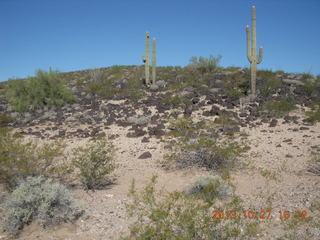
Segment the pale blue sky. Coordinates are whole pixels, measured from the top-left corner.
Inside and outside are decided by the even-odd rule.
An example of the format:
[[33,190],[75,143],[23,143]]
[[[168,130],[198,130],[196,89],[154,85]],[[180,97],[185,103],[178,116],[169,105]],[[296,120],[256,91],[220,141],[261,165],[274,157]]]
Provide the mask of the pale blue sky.
[[263,69],[282,70],[290,72],[310,72],[314,74],[320,74],[320,0],[251,0],[156,0],[39,0],[0,0],[0,82],[14,77],[25,77],[33,75],[36,69],[42,69],[46,70],[50,67],[62,71],[70,71],[118,65],[142,65],[141,57],[144,53],[145,32],[150,31],[151,37],[157,38],[158,55],[157,62],[159,66],[172,65],[186,66],[191,56],[197,56],[222,55],[221,65],[246,67],[250,66],[246,57],[246,41],[245,28],[247,24],[251,24],[251,6],[255,5],[257,9],[257,45],[264,47],[264,58],[258,68]]

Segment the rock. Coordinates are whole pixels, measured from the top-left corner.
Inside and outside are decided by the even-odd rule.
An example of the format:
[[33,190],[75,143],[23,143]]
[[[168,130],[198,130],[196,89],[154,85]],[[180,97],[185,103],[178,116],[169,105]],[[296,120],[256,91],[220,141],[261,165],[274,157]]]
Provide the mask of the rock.
[[192,110],[192,105],[190,104],[186,104],[184,110],[184,112],[183,113],[187,116],[191,116],[192,112],[193,108]]
[[156,80],[156,85],[160,88],[165,88],[167,83],[163,80],[158,80],[157,82]]
[[138,159],[145,159],[153,157],[152,156],[152,154],[148,151],[149,152],[145,152],[138,157]]
[[128,123],[139,125],[143,125],[148,123],[150,122],[150,118],[143,116],[139,117],[129,117],[127,121],[128,121]]
[[309,128],[307,127],[303,127],[303,126],[298,129],[303,130],[309,130]]
[[15,119],[19,119],[18,118],[20,114],[17,112],[11,112],[10,114],[11,118]]
[[276,119],[272,119],[269,125],[269,127],[275,127],[277,125],[278,121]]
[[155,91],[159,89],[159,86],[157,85],[152,85],[148,88],[151,90]]
[[302,81],[291,79],[283,79],[282,81],[287,84],[295,85],[304,86],[304,83]]
[[150,142],[149,138],[145,137],[142,137],[144,138],[140,141],[143,143],[145,143]]
[[129,132],[127,135],[127,137],[132,137],[130,138],[135,137],[140,137],[146,134],[147,132],[141,129],[135,129],[135,131],[133,132]]
[[210,88],[209,91],[210,92],[214,94],[219,92],[220,90],[220,88]]
[[155,126],[157,127],[149,127],[148,130],[150,136],[159,136],[157,137],[165,135],[165,133],[160,126]]

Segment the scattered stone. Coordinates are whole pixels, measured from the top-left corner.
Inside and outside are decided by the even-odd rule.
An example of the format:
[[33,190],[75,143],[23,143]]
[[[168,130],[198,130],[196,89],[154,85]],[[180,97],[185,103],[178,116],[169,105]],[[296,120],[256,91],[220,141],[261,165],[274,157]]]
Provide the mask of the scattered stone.
[[152,154],[148,151],[149,152],[145,152],[138,157],[138,159],[145,159],[153,157],[152,156]]
[[275,127],[277,125],[278,121],[276,119],[272,119],[269,125],[269,127]]
[[149,138],[145,137],[142,137],[144,138],[140,141],[144,143],[150,142]]

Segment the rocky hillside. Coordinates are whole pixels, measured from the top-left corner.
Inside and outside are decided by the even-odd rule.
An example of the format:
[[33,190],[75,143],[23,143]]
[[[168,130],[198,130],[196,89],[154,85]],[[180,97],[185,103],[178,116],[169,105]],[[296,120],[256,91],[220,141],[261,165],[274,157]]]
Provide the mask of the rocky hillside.
[[[187,117],[205,105],[211,108],[207,111],[202,112],[204,116],[214,116],[224,114],[228,115],[239,120],[242,126],[249,125],[253,127],[258,124],[269,122],[272,127],[278,122],[274,117],[283,115],[290,110],[288,104],[297,104],[301,106],[311,107],[314,99],[319,95],[320,81],[308,75],[298,74],[275,73],[268,71],[258,71],[258,87],[261,93],[254,103],[245,104],[245,108],[239,115],[235,110],[240,104],[240,98],[244,98],[249,88],[248,70],[238,68],[222,69],[215,73],[201,74],[185,68],[175,67],[160,67],[158,71],[159,80],[158,81],[159,89],[153,91],[142,85],[142,68],[133,66],[123,67],[116,66],[109,68],[68,73],[64,74],[68,81],[67,85],[78,98],[75,102],[61,107],[57,106],[29,111],[22,113],[13,111],[3,94],[0,95],[0,112],[10,115],[14,120],[13,127],[30,127],[46,123],[51,125],[50,130],[54,131],[53,136],[46,136],[44,132],[34,131],[30,128],[24,133],[43,137],[54,138],[74,136],[81,137],[94,137],[103,129],[113,124],[120,126],[127,126],[131,124],[141,116],[145,117],[140,125],[134,125],[132,136],[141,136],[147,134],[151,136],[163,134],[164,126],[162,117],[166,111],[180,108]],[[110,80],[113,96],[106,96],[106,92],[101,92],[104,88],[109,87],[105,82]],[[295,121],[297,119],[285,116],[285,122]],[[140,130],[149,123],[151,124],[147,131]],[[120,105],[114,104],[112,100],[122,100]],[[176,112],[166,115],[170,117],[176,117],[177,113]],[[83,124],[87,126],[84,130],[76,127]],[[260,123],[253,122],[261,117]],[[278,101],[279,105],[271,103]],[[141,112],[137,116],[136,111]],[[149,108],[154,109],[152,113]]]
[[[118,166],[110,177],[113,183],[101,189],[89,192],[82,189],[78,180],[70,179],[68,187],[76,201],[85,209],[85,213],[77,222],[63,224],[53,228],[44,229],[33,223],[23,229],[18,238],[28,240],[37,239],[117,239],[126,236],[130,239],[157,239],[136,237],[129,229],[137,219],[137,215],[130,218],[126,209],[126,205],[133,202],[128,195],[131,181],[135,179],[138,190],[142,189],[155,173],[158,177],[157,189],[163,188],[168,191],[199,191],[192,188],[199,177],[218,177],[227,183],[219,187],[217,194],[222,197],[214,203],[216,208],[241,209],[262,209],[271,211],[271,218],[266,220],[254,219],[244,219],[235,222],[231,219],[221,221],[221,226],[214,226],[215,237],[222,239],[311,239],[320,240],[319,226],[320,222],[320,161],[312,161],[314,152],[319,155],[320,145],[319,125],[315,106],[319,103],[320,79],[307,74],[293,74],[281,72],[258,71],[257,88],[259,92],[258,97],[253,101],[249,101],[247,95],[249,91],[249,69],[234,68],[220,68],[212,72],[200,72],[190,67],[157,67],[157,87],[151,89],[143,84],[144,67],[140,66],[114,66],[109,68],[96,69],[66,73],[62,74],[67,86],[77,98],[72,102],[65,105],[30,109],[25,112],[17,112],[8,102],[4,93],[8,83],[2,83],[0,87],[0,114],[11,116],[10,128],[25,138],[49,143],[57,139],[64,140],[67,144],[67,152],[78,146],[86,146],[93,138],[106,138],[117,147],[115,161]],[[198,137],[207,137],[221,142],[226,145],[217,149],[221,152],[208,156],[204,149],[188,151],[182,158],[172,155],[177,164],[172,165],[164,160],[176,148],[183,144],[198,145]],[[231,155],[236,159],[235,163],[219,170],[218,167]],[[307,221],[293,217],[295,212],[303,210],[308,213]],[[286,210],[292,213],[291,218],[287,221],[280,217],[280,210]],[[7,233],[0,234],[0,239],[6,239]],[[152,225],[148,216],[142,219]],[[174,233],[180,229],[174,225]]]

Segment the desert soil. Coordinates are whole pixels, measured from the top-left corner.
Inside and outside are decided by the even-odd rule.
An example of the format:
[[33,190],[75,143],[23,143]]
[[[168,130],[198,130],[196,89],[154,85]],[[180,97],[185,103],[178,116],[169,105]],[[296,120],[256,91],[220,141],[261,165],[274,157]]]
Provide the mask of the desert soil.
[[[310,212],[310,207],[313,202],[320,199],[320,177],[308,172],[311,156],[311,150],[320,147],[320,124],[304,127],[300,120],[296,123],[282,123],[281,118],[276,127],[270,127],[267,123],[253,127],[241,127],[241,131],[247,133],[247,139],[250,143],[251,148],[244,157],[240,159],[237,167],[231,171],[231,181],[236,187],[235,193],[243,199],[243,205],[247,208],[265,209],[271,206],[272,212],[271,218],[260,223],[262,231],[254,239],[275,239],[288,231],[280,218],[279,210],[287,210],[291,212],[305,209],[312,218],[314,213]],[[114,240],[129,233],[129,226],[134,220],[127,216],[125,205],[129,200],[127,195],[131,181],[135,179],[137,188],[142,188],[155,173],[158,177],[157,188],[163,187],[169,191],[178,190],[184,190],[191,186],[199,176],[217,174],[203,169],[194,168],[181,170],[166,170],[162,168],[160,163],[167,151],[164,147],[164,142],[157,138],[151,137],[149,142],[141,142],[143,137],[128,138],[127,134],[130,127],[123,127],[112,125],[107,129],[103,129],[107,136],[116,136],[112,141],[118,149],[116,153],[116,162],[119,166],[110,177],[114,179],[114,183],[102,190],[86,192],[78,185],[70,189],[75,201],[85,209],[85,214],[74,224],[64,224],[53,228],[43,229],[36,224],[32,224],[24,229],[20,235],[19,239],[30,240],[38,239],[55,240],[85,240],[89,239],[96,240]],[[85,145],[88,139],[70,138],[66,140],[69,147]],[[309,224],[299,219],[296,234],[304,234]],[[300,108],[290,114],[303,118],[304,110]],[[150,152],[153,157],[145,159],[138,159],[145,152]],[[191,113],[194,119],[202,117],[201,111]],[[319,237],[314,240],[320,240],[320,230],[313,229],[314,235]],[[6,235],[1,235],[0,239],[6,239]],[[38,129],[44,128],[47,126],[38,126]]]

